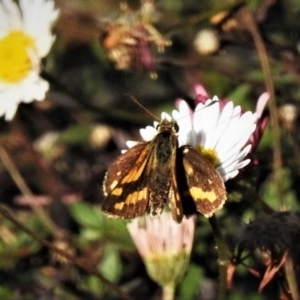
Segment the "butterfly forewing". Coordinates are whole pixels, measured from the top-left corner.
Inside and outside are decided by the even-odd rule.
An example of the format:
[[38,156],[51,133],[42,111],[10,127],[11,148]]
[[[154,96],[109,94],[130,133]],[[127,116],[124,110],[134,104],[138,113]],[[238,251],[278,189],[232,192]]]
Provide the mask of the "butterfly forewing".
[[149,143],[139,143],[120,156],[108,169],[104,183],[104,192],[107,196],[102,205],[102,210],[110,216],[122,218],[128,218],[128,219],[143,215],[146,211],[148,207],[148,200],[147,179],[145,175],[145,169],[151,153],[152,144],[148,142]]
[[219,174],[214,168],[211,162],[209,161],[202,155],[190,146],[183,146],[178,150],[181,152],[183,159],[183,167],[186,175],[187,189],[185,192],[187,197],[191,196],[196,206],[196,210],[203,214],[204,216],[209,217],[216,211],[222,207],[227,198],[226,191],[223,180]]

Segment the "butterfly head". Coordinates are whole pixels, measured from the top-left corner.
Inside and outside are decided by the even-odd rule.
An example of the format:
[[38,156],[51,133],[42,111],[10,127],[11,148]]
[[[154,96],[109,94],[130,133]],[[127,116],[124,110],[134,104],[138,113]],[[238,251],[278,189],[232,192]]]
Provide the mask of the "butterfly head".
[[167,132],[176,133],[174,134],[178,133],[179,129],[179,127],[177,123],[174,119],[165,117],[163,118],[162,118],[160,122],[157,126],[156,128],[159,134],[160,133]]

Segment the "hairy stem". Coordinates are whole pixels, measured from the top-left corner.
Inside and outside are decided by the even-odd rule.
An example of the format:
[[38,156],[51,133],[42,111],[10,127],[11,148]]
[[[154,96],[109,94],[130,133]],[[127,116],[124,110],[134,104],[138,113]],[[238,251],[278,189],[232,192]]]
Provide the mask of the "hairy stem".
[[289,254],[288,256],[287,254],[286,262],[285,260],[284,267],[285,275],[292,298],[294,300],[300,299],[299,296],[299,291],[297,282],[297,278],[295,272],[295,267],[292,259]]
[[224,300],[226,299],[227,287],[227,269],[230,262],[229,257],[229,253],[230,253],[226,244],[223,237],[220,226],[219,227],[218,221],[215,215],[213,215],[213,216],[209,218],[209,221],[215,237],[218,252],[219,256],[218,260],[219,270],[218,288],[217,293],[217,300]]
[[[34,197],[34,195],[26,183],[24,179],[14,163],[7,152],[4,148],[0,146],[0,157],[4,166],[9,173],[16,185],[24,196],[30,198]],[[58,228],[55,223],[51,220],[49,216],[44,210],[41,206],[31,205],[31,207],[34,212],[42,222],[54,236],[58,237],[62,233],[62,229]]]
[[280,135],[278,115],[275,98],[275,92],[273,80],[269,62],[268,58],[268,54],[262,38],[260,34],[257,26],[252,16],[247,7],[242,8],[243,19],[248,30],[252,36],[256,48],[258,53],[262,69],[265,79],[266,88],[270,96],[268,103],[270,112],[270,120],[273,136],[273,146],[274,152],[273,156],[274,166],[274,173],[275,187],[277,191],[277,196],[279,203],[279,209],[283,211],[286,210],[286,205],[284,201],[283,192],[281,173],[282,167],[282,159],[280,141]]

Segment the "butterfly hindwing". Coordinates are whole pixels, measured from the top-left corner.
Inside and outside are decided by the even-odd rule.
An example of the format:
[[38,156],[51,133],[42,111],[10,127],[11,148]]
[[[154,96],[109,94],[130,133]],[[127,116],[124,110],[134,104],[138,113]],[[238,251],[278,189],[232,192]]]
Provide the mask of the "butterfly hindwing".
[[102,205],[102,210],[110,216],[128,219],[143,215],[147,211],[148,205],[148,192],[146,170],[151,153],[152,145],[150,141],[145,143],[140,143],[129,149],[114,162],[108,169],[104,183],[104,191],[106,197]]
[[175,221],[179,223],[181,223],[181,222],[183,218],[183,209],[181,200],[178,188],[176,176],[176,175],[175,171],[172,175],[171,186],[169,196],[169,203],[171,210],[172,216]]
[[209,217],[216,211],[222,207],[227,198],[226,191],[223,180],[212,164],[201,154],[190,146],[181,146],[179,149],[183,158],[182,162],[186,177],[187,187],[187,192],[192,198],[196,206],[196,210],[203,214],[205,217]]

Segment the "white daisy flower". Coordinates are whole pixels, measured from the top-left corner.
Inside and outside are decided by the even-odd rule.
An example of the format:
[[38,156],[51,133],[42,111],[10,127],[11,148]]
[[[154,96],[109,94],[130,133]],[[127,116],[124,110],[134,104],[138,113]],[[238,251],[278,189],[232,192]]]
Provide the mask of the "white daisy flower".
[[127,225],[129,232],[145,264],[148,273],[151,278],[163,287],[170,284],[175,285],[179,283],[188,267],[193,243],[195,227],[195,217],[183,218],[182,223],[179,224],[174,221],[171,213],[167,211],[163,211],[162,214],[154,218],[148,215],[144,217],[134,219],[129,223]]
[[[236,176],[241,168],[245,167],[251,160],[245,158],[251,149],[252,145],[248,143],[250,138],[256,127],[257,118],[255,113],[249,112],[242,112],[240,106],[234,106],[230,100],[222,109],[216,96],[212,99],[208,99],[205,103],[199,103],[196,107],[193,113],[184,99],[178,102],[178,110],[172,112],[173,119],[178,123],[179,129],[178,136],[179,146],[190,144],[197,149],[215,165],[216,169],[225,181]],[[148,126],[140,131],[142,138],[146,141],[152,140],[157,133],[156,127],[158,123],[154,121],[154,127]],[[162,112],[162,118],[171,119],[168,114]],[[135,143],[129,142],[126,146],[132,147]]]
[[43,100],[47,91],[49,88],[49,84],[39,76],[40,68],[40,60],[47,55],[54,41],[54,37],[51,33],[51,26],[58,16],[58,10],[54,9],[54,2],[51,0],[19,0],[19,8],[13,0],[3,0],[0,3],[0,116],[4,115],[6,120],[10,120],[14,117],[19,103],[22,102],[28,103],[34,100]]

